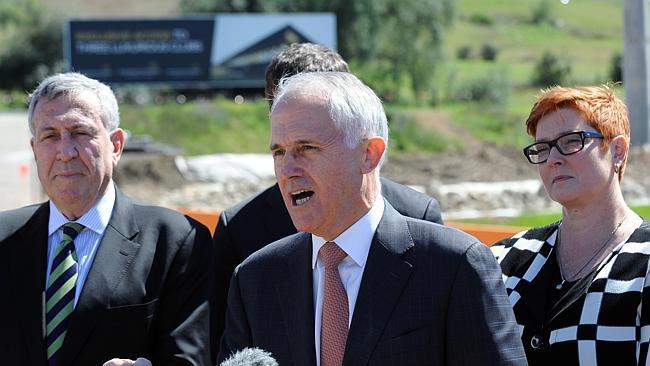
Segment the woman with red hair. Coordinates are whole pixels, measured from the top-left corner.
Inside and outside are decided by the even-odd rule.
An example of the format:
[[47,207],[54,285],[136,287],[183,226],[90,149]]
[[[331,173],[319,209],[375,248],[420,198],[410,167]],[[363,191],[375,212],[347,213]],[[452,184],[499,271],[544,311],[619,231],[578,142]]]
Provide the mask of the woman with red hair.
[[536,141],[523,150],[530,164],[535,164],[548,195],[562,206],[562,220],[547,226],[528,230],[495,244],[492,248],[501,266],[508,295],[522,333],[522,338],[530,365],[549,365],[554,363],[563,365],[646,364],[650,337],[650,290],[644,290],[649,285],[650,224],[633,212],[624,201],[620,184],[624,174],[630,143],[630,126],[625,105],[608,86],[575,88],[553,87],[543,92],[534,105],[526,122],[527,131]]

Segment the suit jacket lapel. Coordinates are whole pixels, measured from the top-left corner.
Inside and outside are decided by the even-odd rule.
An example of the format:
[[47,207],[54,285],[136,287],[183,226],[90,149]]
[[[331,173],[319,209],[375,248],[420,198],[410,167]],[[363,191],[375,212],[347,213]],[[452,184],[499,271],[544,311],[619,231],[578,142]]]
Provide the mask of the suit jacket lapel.
[[348,365],[358,365],[367,364],[373,351],[412,272],[412,265],[403,259],[402,255],[414,246],[405,219],[385,201],[385,211],[372,241],[357,299],[349,332],[343,364]]
[[313,284],[312,280],[311,255],[312,251],[311,236],[302,232],[299,237],[293,241],[294,248],[284,261],[285,266],[279,266],[278,279],[275,283],[277,300],[280,307],[286,328],[287,340],[295,365],[316,365],[314,330]]
[[32,217],[18,233],[18,242],[11,246],[8,255],[12,257],[10,261],[10,275],[14,279],[13,283],[15,287],[12,293],[17,294],[17,300],[22,305],[15,307],[19,313],[15,315],[22,319],[24,340],[29,350],[29,360],[25,360],[25,364],[36,365],[43,365],[46,361],[45,343],[44,339],[45,313],[44,301],[45,279],[48,237],[47,235],[49,218],[49,203],[45,203],[40,206]]
[[111,218],[99,246],[78,301],[77,305],[70,320],[67,334],[59,356],[58,364],[72,364],[72,362],[83,346],[94,326],[97,318],[103,310],[109,306],[113,292],[127,271],[140,244],[131,240],[137,235],[139,230],[135,218],[131,201],[123,195],[120,191],[116,190],[116,200]]

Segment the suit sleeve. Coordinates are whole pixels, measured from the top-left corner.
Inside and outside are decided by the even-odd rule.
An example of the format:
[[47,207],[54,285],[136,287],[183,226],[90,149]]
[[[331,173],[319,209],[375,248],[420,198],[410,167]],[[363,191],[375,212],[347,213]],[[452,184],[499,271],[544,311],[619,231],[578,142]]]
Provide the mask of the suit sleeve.
[[217,359],[217,363],[220,363],[226,359],[232,354],[246,347],[252,347],[252,338],[250,328],[241,294],[241,290],[237,268],[231,279],[228,294],[228,305],[226,311],[225,330],[220,343],[219,353]]
[[480,243],[474,243],[466,252],[460,264],[452,287],[447,324],[447,357],[449,365],[526,365],[527,363],[514,315],[502,281],[500,268],[487,247]]
[[423,220],[443,225],[443,221],[442,217],[441,210],[439,203],[435,198],[431,198],[428,204],[424,214]]
[[235,244],[232,240],[226,212],[222,212],[220,216],[215,230],[213,239],[215,252],[214,267],[215,280],[214,284],[212,314],[212,344],[214,350],[218,350],[220,339],[224,331],[225,325],[225,316],[229,286],[231,277],[235,268],[240,262],[235,248]]
[[192,221],[192,226],[179,248],[170,268],[160,301],[160,309],[156,326],[157,337],[154,344],[155,356],[151,362],[155,365],[211,365],[210,334],[210,307],[209,300],[213,279],[212,266],[213,254],[211,237],[209,231],[202,225]]

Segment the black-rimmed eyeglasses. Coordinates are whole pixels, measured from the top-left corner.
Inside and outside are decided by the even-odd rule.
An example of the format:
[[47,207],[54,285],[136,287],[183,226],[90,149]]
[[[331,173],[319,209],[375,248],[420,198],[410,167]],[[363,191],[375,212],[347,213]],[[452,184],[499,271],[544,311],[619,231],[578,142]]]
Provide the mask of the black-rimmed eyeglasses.
[[569,155],[574,154],[580,151],[584,148],[584,143],[586,138],[604,138],[604,136],[598,132],[586,131],[579,131],[566,133],[553,140],[549,141],[537,142],[528,146],[523,149],[524,154],[531,164],[540,164],[546,162],[549,156],[552,147],[556,147],[559,153],[563,155]]

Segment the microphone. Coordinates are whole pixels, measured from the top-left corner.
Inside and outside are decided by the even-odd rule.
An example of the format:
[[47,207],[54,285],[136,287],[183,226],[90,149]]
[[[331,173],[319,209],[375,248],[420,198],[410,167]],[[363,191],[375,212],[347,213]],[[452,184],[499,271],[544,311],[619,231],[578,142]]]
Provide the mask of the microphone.
[[232,355],[221,363],[220,366],[279,366],[276,360],[272,357],[271,353],[258,348],[243,348]]

